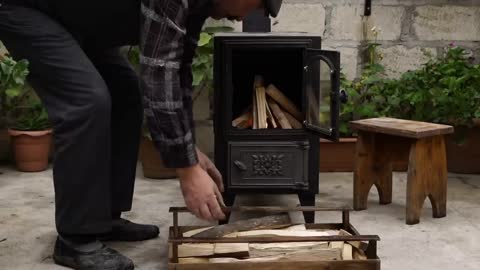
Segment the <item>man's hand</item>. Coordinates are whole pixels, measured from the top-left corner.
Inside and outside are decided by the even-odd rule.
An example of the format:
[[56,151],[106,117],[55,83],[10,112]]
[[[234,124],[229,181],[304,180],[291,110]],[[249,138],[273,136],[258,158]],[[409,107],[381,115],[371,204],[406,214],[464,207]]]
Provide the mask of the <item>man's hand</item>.
[[211,221],[222,220],[226,218],[223,212],[220,203],[224,208],[223,199],[219,189],[216,184],[205,170],[200,165],[196,165],[188,168],[177,169],[178,174],[180,179],[180,183],[185,202],[187,207],[193,214],[199,218]]
[[217,185],[220,191],[224,193],[224,188],[222,176],[212,161],[202,152],[197,148],[197,153],[199,161],[199,164],[203,170],[204,169],[207,172]]

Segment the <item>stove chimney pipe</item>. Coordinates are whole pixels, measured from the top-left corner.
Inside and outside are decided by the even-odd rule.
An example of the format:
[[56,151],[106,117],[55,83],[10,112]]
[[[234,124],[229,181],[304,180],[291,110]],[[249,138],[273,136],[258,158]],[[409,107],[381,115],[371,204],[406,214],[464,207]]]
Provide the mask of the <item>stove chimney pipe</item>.
[[271,20],[269,16],[267,16],[265,10],[261,9],[262,10],[256,10],[252,12],[246,17],[244,18],[243,23],[243,32],[271,32]]

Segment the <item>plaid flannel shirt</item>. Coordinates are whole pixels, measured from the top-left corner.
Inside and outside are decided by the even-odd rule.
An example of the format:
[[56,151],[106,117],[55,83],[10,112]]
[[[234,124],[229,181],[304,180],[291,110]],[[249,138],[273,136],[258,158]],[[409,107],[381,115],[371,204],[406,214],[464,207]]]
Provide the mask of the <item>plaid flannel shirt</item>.
[[195,165],[198,161],[196,150],[192,106],[192,80],[191,65],[196,49],[199,36],[203,25],[208,16],[206,10],[206,3],[198,0],[142,0],[141,7],[141,26],[140,55],[143,99],[145,114],[152,138],[154,143],[159,150],[167,167],[180,168]]

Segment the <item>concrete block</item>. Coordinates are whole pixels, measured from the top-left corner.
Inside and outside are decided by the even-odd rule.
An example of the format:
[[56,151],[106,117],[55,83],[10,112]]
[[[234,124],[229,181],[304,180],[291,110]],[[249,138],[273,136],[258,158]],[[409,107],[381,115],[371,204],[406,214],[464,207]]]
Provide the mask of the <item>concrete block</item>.
[[323,35],[325,28],[325,21],[326,15],[324,7],[319,4],[284,4],[277,18],[272,18],[272,31],[277,32],[303,32],[314,33]]
[[207,155],[211,157],[213,156],[214,150],[214,138],[213,121],[195,121],[196,146],[203,152]]
[[226,19],[218,20],[217,20],[210,18],[209,17],[205,23],[204,27],[211,27],[224,26],[228,26],[233,28],[235,32],[242,32],[243,27],[242,26],[242,22],[232,21]]
[[339,51],[341,55],[341,67],[342,71],[346,76],[349,79],[353,79],[357,77],[357,72],[358,60],[359,52],[357,48],[343,47],[337,47],[330,45],[328,42],[323,44],[323,49],[328,50]]
[[428,56],[424,54],[424,50],[434,56],[436,55],[436,50],[433,48],[422,48],[416,47],[410,48],[400,45],[384,48],[379,48],[379,51],[383,56],[382,64],[385,65],[387,75],[390,77],[395,78],[399,77],[401,74],[407,71],[416,69],[428,61]]
[[480,7],[454,6],[422,6],[416,8],[415,13],[413,27],[418,39],[421,40],[452,40],[471,41],[480,40]]
[[[209,94],[207,89],[204,90],[204,91],[200,93],[198,97],[194,100],[193,109],[194,120],[209,120],[210,116],[210,105]],[[196,93],[196,91],[193,92]]]
[[[335,40],[363,40],[364,25],[362,22],[362,18],[364,11],[364,7],[361,5],[347,6],[339,6],[333,7],[330,24],[327,33],[328,33],[327,38]],[[367,38],[372,39],[373,38],[371,30],[374,26],[382,30],[379,34],[378,39],[381,40],[397,40],[400,38],[402,26],[402,21],[405,14],[405,7],[385,6],[376,6],[373,10],[372,16],[367,19],[366,24]]]

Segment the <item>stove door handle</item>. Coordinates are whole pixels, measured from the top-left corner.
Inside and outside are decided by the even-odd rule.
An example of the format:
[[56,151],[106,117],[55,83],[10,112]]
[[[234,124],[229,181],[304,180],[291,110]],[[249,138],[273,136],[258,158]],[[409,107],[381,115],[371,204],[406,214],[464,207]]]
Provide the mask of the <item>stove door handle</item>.
[[242,162],[238,160],[234,161],[234,164],[242,171],[247,171],[247,166]]

